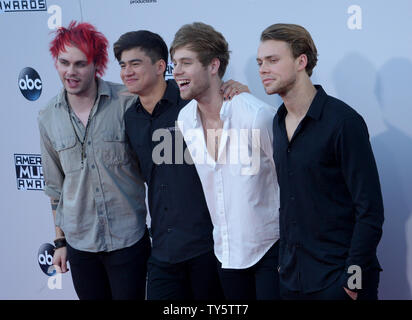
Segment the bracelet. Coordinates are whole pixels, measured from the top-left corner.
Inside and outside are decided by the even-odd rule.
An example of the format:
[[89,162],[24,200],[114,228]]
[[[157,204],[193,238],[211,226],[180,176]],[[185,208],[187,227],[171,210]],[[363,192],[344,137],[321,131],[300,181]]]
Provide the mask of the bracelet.
[[58,248],[66,247],[67,243],[65,238],[59,238],[54,240],[55,249],[60,249]]

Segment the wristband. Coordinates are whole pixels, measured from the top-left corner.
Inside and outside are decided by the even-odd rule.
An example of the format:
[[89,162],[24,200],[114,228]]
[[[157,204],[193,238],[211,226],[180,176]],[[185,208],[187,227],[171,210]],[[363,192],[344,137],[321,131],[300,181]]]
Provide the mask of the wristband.
[[66,245],[67,243],[65,238],[59,238],[55,240],[54,241],[55,249],[60,249],[58,248],[66,247]]

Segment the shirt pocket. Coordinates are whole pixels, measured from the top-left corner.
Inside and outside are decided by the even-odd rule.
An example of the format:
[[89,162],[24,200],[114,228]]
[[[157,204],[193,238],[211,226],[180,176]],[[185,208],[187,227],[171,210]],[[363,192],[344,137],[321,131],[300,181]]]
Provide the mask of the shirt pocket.
[[66,174],[80,170],[81,170],[81,149],[80,144],[77,144],[76,136],[69,136],[65,137],[61,137],[55,140],[54,145],[55,149],[58,153],[63,171]]
[[231,175],[235,177],[241,177],[245,178],[248,177],[252,178],[252,177],[257,175],[258,173],[259,167],[256,168],[251,165],[253,164],[244,165],[240,163],[236,164],[237,163],[230,163],[230,160],[228,161]]
[[129,146],[126,140],[125,132],[122,130],[107,132],[103,135],[104,147],[103,145],[102,156],[103,162],[107,165],[112,166],[116,166],[128,164],[130,161],[130,151]]

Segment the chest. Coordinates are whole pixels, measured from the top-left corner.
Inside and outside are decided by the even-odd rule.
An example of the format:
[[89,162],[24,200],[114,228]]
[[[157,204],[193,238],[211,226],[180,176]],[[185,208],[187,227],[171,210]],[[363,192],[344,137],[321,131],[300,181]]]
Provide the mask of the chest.
[[80,113],[76,113],[77,116],[80,121],[83,125],[85,127],[86,127],[89,119],[90,111],[86,112]]
[[171,108],[158,116],[151,116],[140,112],[128,111],[125,118],[126,124],[126,130],[132,146],[138,158],[143,173],[147,181],[149,180],[154,166],[159,168],[162,167],[170,168],[172,164],[183,164],[184,140],[176,125],[179,109],[177,108]]
[[223,126],[223,121],[219,120],[215,121],[211,121],[207,119],[202,119],[202,122],[204,137],[208,153],[217,162],[219,151],[219,147],[221,143],[222,132]]
[[302,118],[294,118],[286,116],[285,119],[285,126],[288,139],[288,141],[291,141],[293,136],[295,133],[299,125],[302,120]]
[[279,171],[286,170],[287,174],[291,170],[302,170],[302,172],[314,171],[315,172],[324,167],[337,167],[339,164],[339,149],[337,143],[337,137],[332,127],[309,119],[304,119],[301,123],[297,124],[286,120],[282,123],[276,122],[274,129],[274,157],[276,166]]

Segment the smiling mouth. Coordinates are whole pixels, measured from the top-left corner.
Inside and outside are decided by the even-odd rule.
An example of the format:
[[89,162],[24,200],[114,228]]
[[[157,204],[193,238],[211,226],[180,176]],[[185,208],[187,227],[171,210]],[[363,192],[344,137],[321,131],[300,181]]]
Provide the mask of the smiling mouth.
[[128,84],[133,83],[137,81],[137,79],[133,79],[135,78],[131,79],[127,79],[124,81]]
[[65,79],[69,86],[69,87],[73,87],[77,86],[80,81],[81,80],[67,78]]
[[190,80],[186,80],[186,79],[184,80],[178,80],[177,82],[179,86],[179,87],[181,90],[185,90],[189,85],[190,84]]

